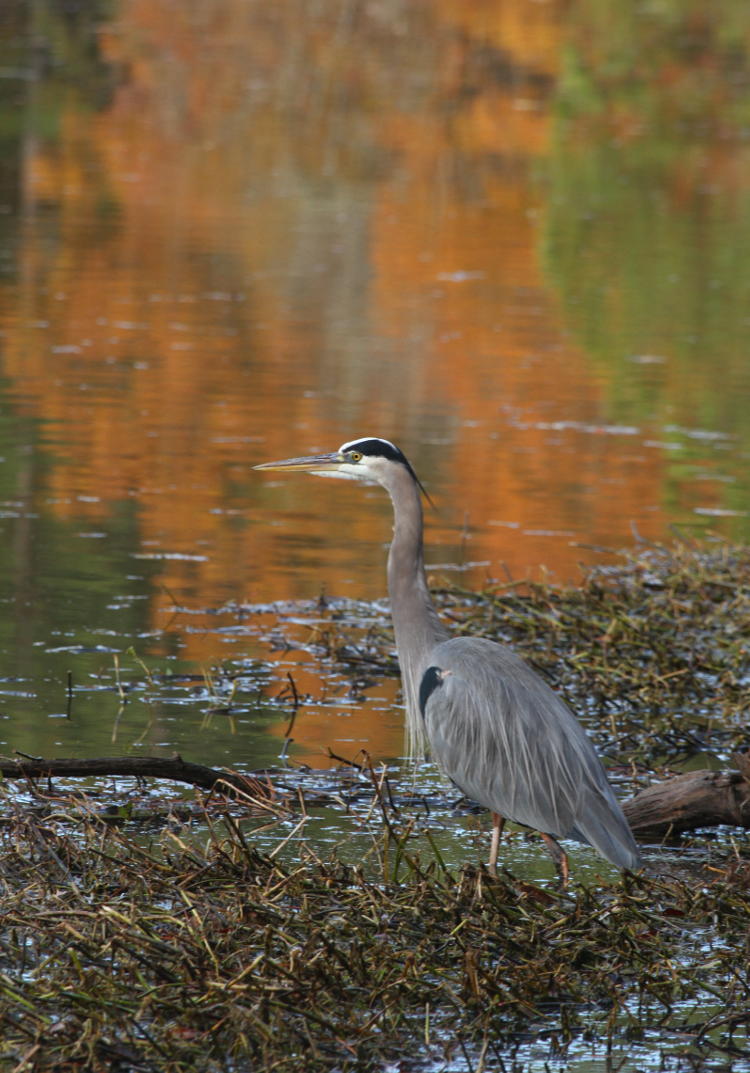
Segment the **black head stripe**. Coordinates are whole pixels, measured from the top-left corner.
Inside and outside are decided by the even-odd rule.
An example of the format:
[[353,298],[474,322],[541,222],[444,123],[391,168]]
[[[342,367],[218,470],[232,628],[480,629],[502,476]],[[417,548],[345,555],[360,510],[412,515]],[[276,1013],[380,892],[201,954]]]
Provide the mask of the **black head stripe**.
[[344,451],[355,450],[365,456],[374,457],[380,457],[409,466],[408,461],[403,453],[393,444],[386,440],[377,438],[364,438],[364,439],[352,441],[344,445],[340,450]]
[[368,437],[358,440],[354,440],[344,444],[340,447],[339,452],[356,451],[366,457],[383,458],[400,464],[405,467],[429,502],[432,502],[425,489],[407,458],[399,448],[389,441],[380,438]]

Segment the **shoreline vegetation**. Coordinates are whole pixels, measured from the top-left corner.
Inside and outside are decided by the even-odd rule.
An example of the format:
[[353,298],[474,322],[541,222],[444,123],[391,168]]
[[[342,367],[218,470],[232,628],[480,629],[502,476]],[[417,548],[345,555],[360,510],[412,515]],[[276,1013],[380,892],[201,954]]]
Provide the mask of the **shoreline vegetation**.
[[[2,759],[5,780],[0,828],[0,1071],[312,1070],[499,1070],[593,1058],[644,1061],[649,1055],[702,1070],[750,1068],[750,946],[750,845],[748,837],[748,690],[750,679],[750,549],[715,542],[642,549],[613,566],[590,571],[578,588],[507,584],[477,594],[454,587],[438,591],[439,605],[457,631],[477,632],[512,644],[552,679],[579,712],[610,769],[637,790],[624,809],[637,832],[633,801],[649,802],[640,819],[648,866],[642,874],[571,886],[565,892],[503,871],[496,880],[472,864],[449,868],[428,837],[419,839],[399,780],[369,761],[349,765],[350,778],[383,822],[369,855],[354,865],[332,852],[326,860],[302,842],[292,860],[282,851],[322,793],[304,774],[285,785],[283,772],[224,773],[189,800],[164,798],[149,824],[132,806],[118,804],[117,782],[80,788],[49,759]],[[337,617],[320,641],[320,659],[334,662],[357,682],[393,672],[392,643],[385,632],[362,634]],[[260,853],[253,843],[252,824],[280,824],[278,851]],[[154,758],[148,775],[197,773],[182,759]],[[737,822],[720,844],[708,826]],[[660,843],[667,841],[669,865],[659,865]],[[118,779],[140,773],[120,767]]]

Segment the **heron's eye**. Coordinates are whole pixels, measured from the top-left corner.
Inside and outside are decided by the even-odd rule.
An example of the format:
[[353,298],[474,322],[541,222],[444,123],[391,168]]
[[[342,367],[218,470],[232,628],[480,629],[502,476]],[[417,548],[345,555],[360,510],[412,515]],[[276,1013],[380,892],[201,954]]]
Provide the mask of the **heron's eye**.
[[349,460],[356,463],[360,461],[363,457],[361,453],[357,451],[350,451],[348,454]]

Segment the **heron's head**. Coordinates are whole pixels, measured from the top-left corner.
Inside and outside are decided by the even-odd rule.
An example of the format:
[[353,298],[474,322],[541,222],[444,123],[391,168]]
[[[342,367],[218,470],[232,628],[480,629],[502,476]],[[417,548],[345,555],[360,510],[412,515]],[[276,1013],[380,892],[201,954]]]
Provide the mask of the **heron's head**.
[[308,472],[316,475],[342,478],[380,484],[387,488],[391,488],[397,474],[406,472],[420,489],[424,490],[411,465],[401,450],[389,441],[371,436],[344,443],[337,451],[332,453],[265,463],[255,466],[259,470],[294,471]]

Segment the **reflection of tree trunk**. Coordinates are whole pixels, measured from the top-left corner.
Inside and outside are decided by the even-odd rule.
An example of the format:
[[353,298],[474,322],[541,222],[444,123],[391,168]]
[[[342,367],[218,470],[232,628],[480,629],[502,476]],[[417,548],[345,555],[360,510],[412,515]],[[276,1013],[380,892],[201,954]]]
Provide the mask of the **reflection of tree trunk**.
[[[18,513],[14,520],[12,534],[14,590],[15,656],[16,673],[20,675],[28,674],[33,650],[36,600],[34,561],[33,495],[34,485],[35,456],[31,444],[24,443],[19,448],[19,464],[17,476],[16,499],[18,503]],[[21,427],[26,431],[25,421]]]
[[[684,774],[651,785],[623,803],[623,810],[636,837],[647,840],[706,827],[725,825],[750,827],[750,766],[740,757],[742,771],[707,772],[703,771]],[[31,759],[11,760],[0,757],[0,771],[5,778],[28,778],[113,776],[156,777],[188,783],[205,789],[230,790],[258,805],[274,806],[282,803],[268,779],[221,770],[183,761],[180,756],[170,758],[152,757],[121,757],[86,759]],[[398,801],[398,787],[392,787],[392,796]]]

